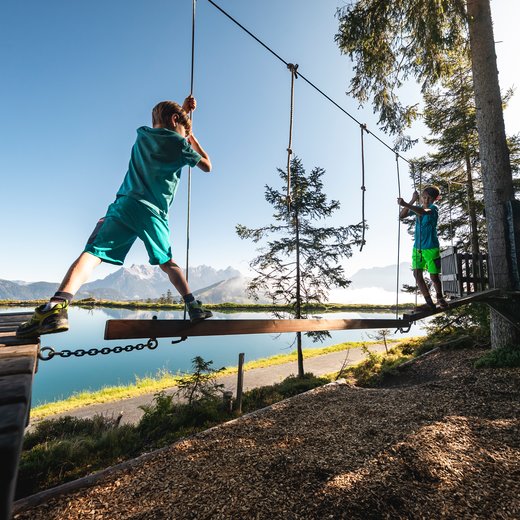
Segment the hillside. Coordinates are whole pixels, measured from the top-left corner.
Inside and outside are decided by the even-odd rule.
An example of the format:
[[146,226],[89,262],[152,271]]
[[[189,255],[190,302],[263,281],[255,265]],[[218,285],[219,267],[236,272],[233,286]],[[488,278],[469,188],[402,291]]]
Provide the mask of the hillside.
[[94,486],[55,499],[17,515],[17,520],[88,518],[109,519],[165,518],[258,519],[379,519],[432,518],[515,519],[520,517],[520,369],[476,370],[472,363],[484,352],[480,348],[455,351],[436,351],[405,367],[382,387],[369,389],[344,384],[324,387],[296,397],[150,454],[121,470],[112,472]]

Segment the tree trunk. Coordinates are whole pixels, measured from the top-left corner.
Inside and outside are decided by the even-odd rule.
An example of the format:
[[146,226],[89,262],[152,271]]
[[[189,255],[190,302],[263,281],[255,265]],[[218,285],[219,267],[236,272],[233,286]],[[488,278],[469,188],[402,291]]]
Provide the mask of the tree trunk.
[[[301,281],[300,258],[300,236],[298,208],[296,204],[295,211],[295,223],[296,245],[296,315],[296,319],[301,319]],[[298,371],[298,377],[303,379],[304,375],[302,342],[302,334],[298,331],[297,336]],[[297,181],[297,176],[295,180]]]
[[[505,290],[512,290],[512,280],[505,228],[505,202],[513,199],[513,183],[503,117],[502,102],[499,85],[489,0],[467,0],[467,9],[470,37],[473,81],[475,90],[476,114],[483,182],[488,236],[488,251],[490,278],[490,286]],[[491,343],[493,348],[517,344],[520,338],[517,330],[491,308]]]

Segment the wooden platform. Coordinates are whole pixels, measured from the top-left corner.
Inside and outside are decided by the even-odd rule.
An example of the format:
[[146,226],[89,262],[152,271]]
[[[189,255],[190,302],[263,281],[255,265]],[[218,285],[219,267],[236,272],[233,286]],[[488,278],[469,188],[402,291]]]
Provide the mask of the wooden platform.
[[33,376],[37,369],[39,345],[38,340],[18,340],[15,335],[16,328],[33,313],[10,313],[0,314],[0,486],[0,519],[11,519],[11,509],[14,496],[19,460],[22,445],[25,426],[28,424]]
[[470,294],[466,296],[449,301],[448,302],[448,309],[444,309],[438,308],[434,310],[428,310],[417,312],[406,313],[403,315],[403,319],[413,322],[438,314],[445,312],[447,310],[452,309],[471,303],[482,301],[490,300],[501,295],[501,289],[489,289],[476,293]]
[[350,329],[363,329],[406,328],[410,324],[409,320],[403,319],[292,319],[225,320],[211,319],[193,325],[187,320],[165,320],[154,319],[150,320],[107,320],[105,331],[105,340],[120,339],[207,336],[225,335],[258,334],[267,333],[271,334],[299,332],[345,330]]

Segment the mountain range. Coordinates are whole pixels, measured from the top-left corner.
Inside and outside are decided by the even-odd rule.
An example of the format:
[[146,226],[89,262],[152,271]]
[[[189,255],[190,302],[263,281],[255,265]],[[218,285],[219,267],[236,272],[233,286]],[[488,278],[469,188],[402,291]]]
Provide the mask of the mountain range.
[[[171,289],[176,299],[177,295],[165,274],[156,266],[133,265],[128,268],[123,267],[102,279],[85,284],[75,297],[79,299],[88,297],[113,300],[135,300],[156,299]],[[195,296],[208,303],[219,303],[224,302],[247,303],[253,301],[246,295],[246,287],[249,280],[239,271],[231,267],[219,270],[205,265],[189,268],[189,282]],[[0,299],[9,300],[21,300],[46,299],[56,291],[59,284],[50,282],[33,282],[0,280]],[[394,291],[396,284],[396,271],[395,266],[377,267],[361,269],[350,277],[352,281],[351,288],[356,290],[376,287],[385,291]],[[413,284],[409,263],[402,263],[400,269],[400,284]],[[259,299],[260,303],[266,303],[267,299]]]

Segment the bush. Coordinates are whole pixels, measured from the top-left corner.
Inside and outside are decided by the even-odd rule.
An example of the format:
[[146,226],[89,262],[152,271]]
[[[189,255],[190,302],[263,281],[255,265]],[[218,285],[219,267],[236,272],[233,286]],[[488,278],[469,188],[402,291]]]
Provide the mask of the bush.
[[310,373],[306,373],[302,379],[295,376],[290,376],[280,383],[274,385],[256,388],[244,393],[243,400],[243,404],[242,408],[244,412],[248,412],[271,405],[282,400],[323,385],[331,381],[324,377],[317,377]]
[[520,367],[520,347],[508,347],[500,348],[491,350],[477,360],[475,363],[475,368],[509,368]]

